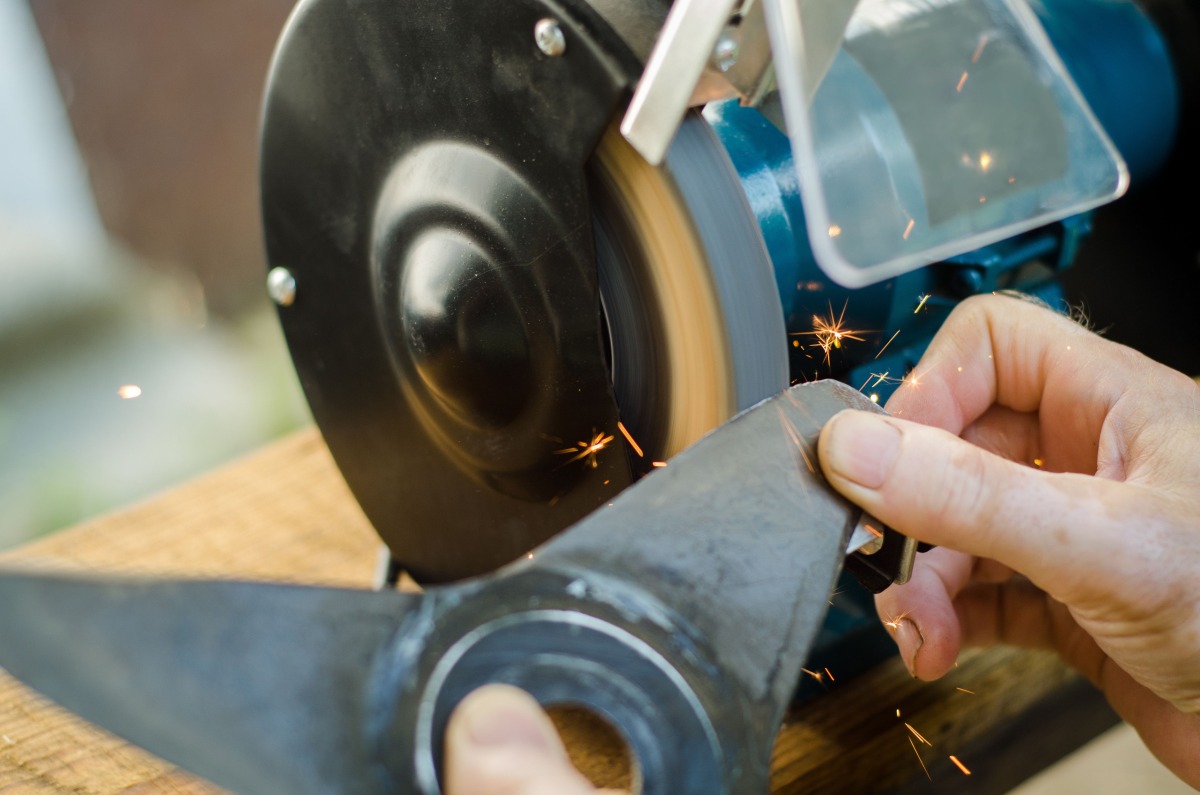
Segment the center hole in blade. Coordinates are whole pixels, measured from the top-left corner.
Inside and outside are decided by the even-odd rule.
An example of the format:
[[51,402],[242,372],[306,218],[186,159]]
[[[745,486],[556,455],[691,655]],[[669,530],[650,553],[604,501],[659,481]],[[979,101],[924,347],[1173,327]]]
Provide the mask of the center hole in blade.
[[607,719],[588,708],[572,704],[561,704],[548,707],[547,712],[563,740],[572,764],[596,787],[622,790],[637,795],[642,792],[642,774],[636,758],[622,734]]

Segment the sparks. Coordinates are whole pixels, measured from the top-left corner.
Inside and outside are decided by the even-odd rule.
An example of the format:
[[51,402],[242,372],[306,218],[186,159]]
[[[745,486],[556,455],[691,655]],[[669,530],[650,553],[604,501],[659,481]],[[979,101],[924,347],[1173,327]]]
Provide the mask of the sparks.
[[863,331],[845,328],[844,317],[848,302],[845,302],[841,314],[835,318],[831,304],[829,308],[829,318],[813,315],[813,332],[801,332],[802,335],[815,337],[818,345],[825,353],[824,364],[829,365],[832,348],[840,349],[844,340],[864,341],[863,337],[859,336]]
[[932,747],[932,743],[931,743],[925,738],[909,723],[905,722],[904,724],[917,739],[928,746]]
[[955,756],[950,754],[949,758],[963,773],[964,775],[971,776],[971,771]]
[[984,49],[988,42],[988,34],[985,33],[981,35],[979,42],[971,58],[971,63],[978,63]]
[[879,395],[875,393],[872,393],[870,397],[873,403],[879,404]]
[[902,235],[902,239],[907,240],[909,239],[909,237],[915,226],[915,219],[910,218],[906,227]]
[[987,152],[982,152],[979,161],[980,169],[985,173],[988,171],[992,161],[991,155]]
[[527,553],[526,557],[529,561],[534,559],[534,554],[533,552],[528,552],[530,553]]
[[644,457],[643,451],[623,424],[622,422],[618,421],[617,426],[619,430],[635,452],[639,458]]
[[972,695],[976,695],[976,693],[974,692],[961,687],[956,688],[958,691]]
[[899,623],[909,616],[910,611],[906,611],[899,616],[894,618],[890,617],[883,622],[885,626],[893,630],[898,630]]
[[865,524],[864,528],[873,535],[878,538],[883,538],[883,533],[879,530],[870,525]]
[[899,718],[901,717],[901,711],[898,707],[896,710],[896,717]]
[[841,227],[835,224],[830,226],[828,230],[828,234],[830,238],[835,238],[841,235],[842,231]]
[[823,676],[820,672],[816,672],[809,670],[805,668],[801,668],[802,672],[807,675],[813,678],[815,681],[820,682],[823,680]]
[[[913,370],[908,373],[900,382],[902,386],[906,384],[914,388],[919,388],[924,374]],[[929,372],[928,368],[925,372]]]
[[667,462],[661,461],[652,461],[652,466],[656,468],[663,468],[667,467]]
[[834,677],[828,668],[829,667],[825,667],[824,670],[825,673],[828,677],[830,681],[836,681]]
[[133,384],[128,384],[120,387],[117,391],[118,396],[122,399],[126,400],[130,400],[138,398],[144,393],[141,387]]
[[568,464],[585,459],[593,469],[598,468],[598,454],[605,449],[614,441],[615,437],[602,432],[594,433],[590,441],[581,441],[575,446],[554,451],[555,455],[574,455],[566,463]]
[[874,358],[877,360],[890,345],[898,335],[901,331],[898,329],[876,355]]
[[1039,469],[1044,467],[1044,460],[1041,458],[1033,458],[1033,464]]
[[914,311],[914,314],[918,314],[925,306],[932,294],[926,294],[921,296],[918,305]]
[[918,759],[920,764],[928,779],[931,781],[932,779],[926,766],[925,765],[917,747],[910,736],[908,739]]
[[968,77],[968,72],[964,71],[961,76],[956,88],[957,93],[961,93],[967,81]]

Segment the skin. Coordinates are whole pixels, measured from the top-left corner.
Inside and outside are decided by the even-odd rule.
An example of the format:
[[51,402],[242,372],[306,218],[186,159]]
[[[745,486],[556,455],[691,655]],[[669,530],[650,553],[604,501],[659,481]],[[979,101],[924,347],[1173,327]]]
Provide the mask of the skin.
[[986,295],[962,303],[943,326],[909,381],[888,401],[889,419],[845,411],[825,425],[819,447],[822,466],[832,486],[901,532],[941,547],[922,556],[908,585],[891,587],[876,599],[912,674],[928,681],[947,673],[963,645],[1005,644],[1054,650],[1103,690],[1117,712],[1139,732],[1149,749],[1183,780],[1200,789],[1200,387],[1190,379],[1038,305],[1008,297]]
[[[1118,713],[1138,731],[1149,749],[1185,782],[1200,789],[1200,389],[1194,381],[1036,304],[1005,296],[982,296],[963,302],[942,327],[918,367],[888,403],[889,418],[847,410],[825,424],[818,447],[822,468],[832,486],[894,528],[940,547],[919,557],[912,581],[880,594],[876,604],[912,674],[929,681],[947,673],[963,645],[1005,644],[1054,650],[1103,690]],[[552,725],[530,696],[512,688],[491,686],[467,697],[453,716],[447,732],[447,795],[572,795],[596,792],[571,766]]]

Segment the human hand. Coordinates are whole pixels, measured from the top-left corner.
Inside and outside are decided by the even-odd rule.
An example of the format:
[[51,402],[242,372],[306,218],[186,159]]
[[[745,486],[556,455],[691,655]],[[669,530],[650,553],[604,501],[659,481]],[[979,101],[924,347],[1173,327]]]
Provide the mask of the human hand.
[[502,685],[489,685],[472,693],[459,704],[452,715],[446,731],[445,774],[447,795],[626,795],[613,790],[597,790],[572,765],[554,725],[532,697],[520,689]]
[[964,301],[945,323],[913,374],[887,404],[891,418],[845,411],[825,425],[818,451],[826,477],[837,490],[900,532],[941,547],[921,556],[910,582],[879,595],[876,605],[913,676],[933,680],[948,672],[963,645],[1009,644],[1053,649],[1095,683],[1165,765],[1194,787],[1200,787],[1200,388],[1191,379],[1033,303],[992,295]]

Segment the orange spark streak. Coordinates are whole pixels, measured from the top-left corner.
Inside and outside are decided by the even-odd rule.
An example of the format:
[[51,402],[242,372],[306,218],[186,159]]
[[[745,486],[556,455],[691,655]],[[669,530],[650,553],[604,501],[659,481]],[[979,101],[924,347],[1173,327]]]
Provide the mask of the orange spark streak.
[[894,618],[890,617],[883,622],[885,626],[897,631],[899,623],[907,617],[911,611],[906,611],[899,616]]
[[835,319],[831,304],[829,306],[829,318],[813,315],[813,331],[799,333],[798,335],[815,337],[817,344],[823,351],[825,355],[824,360],[825,364],[829,365],[832,348],[840,348],[844,340],[866,341],[859,334],[863,333],[859,330],[845,328],[844,316],[848,305],[848,300],[844,305],[839,316]]
[[662,461],[652,461],[652,466],[656,468],[663,468],[667,467],[667,463]]
[[638,456],[639,457],[644,457],[643,451],[623,424],[622,422],[618,421],[617,425],[619,430]]
[[882,354],[890,345],[898,335],[900,332],[899,328],[883,347],[879,351],[874,358],[877,360]]
[[985,47],[988,42],[988,34],[985,33],[981,35],[978,45],[972,56],[971,61],[973,63],[978,63],[979,60]]
[[956,88],[957,92],[961,93],[967,81],[968,77],[968,72],[964,71],[961,76]]
[[968,776],[971,775],[971,771],[959,760],[954,755],[950,755],[949,758],[963,773],[963,774]]
[[920,763],[920,764],[928,779],[931,781],[932,779],[926,766],[925,765],[917,748],[911,737],[908,739]]
[[873,535],[878,538],[882,538],[884,534],[880,531],[870,525],[864,525],[864,529],[865,529]]
[[957,690],[971,695],[976,695],[976,693],[974,692],[958,686]]
[[808,670],[809,669],[801,668],[802,672],[808,675],[818,682],[822,681],[823,678],[821,673]]
[[874,376],[874,374],[870,374],[866,380],[860,387],[858,391],[862,392],[863,388],[864,389]]
[[911,233],[915,225],[915,219],[910,218],[902,236],[903,240],[908,240]]
[[932,747],[932,743],[931,743],[925,738],[912,726],[906,722],[904,724],[912,733],[917,739],[928,746]]
[[834,677],[830,671],[826,666],[824,670],[830,681],[836,681]]
[[930,294],[926,294],[920,297],[920,301],[917,307],[914,311],[914,314],[918,314],[925,306],[931,296]]
[[556,455],[575,455],[565,463],[567,464],[586,459],[593,469],[598,468],[598,454],[606,448],[614,440],[614,436],[601,433],[594,433],[591,441],[579,441],[576,446],[554,451]]

